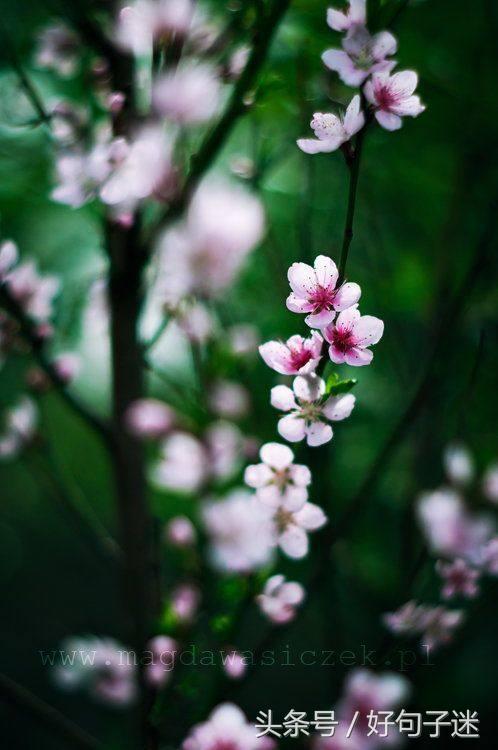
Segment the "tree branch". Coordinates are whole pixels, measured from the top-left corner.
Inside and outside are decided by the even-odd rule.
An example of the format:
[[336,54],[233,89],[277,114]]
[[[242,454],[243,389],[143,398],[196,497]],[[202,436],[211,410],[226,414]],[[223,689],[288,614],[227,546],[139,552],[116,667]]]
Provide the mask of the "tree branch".
[[38,334],[36,324],[24,311],[17,301],[10,293],[7,287],[4,283],[0,288],[0,306],[17,321],[21,335],[30,346],[33,354],[39,365],[49,379],[53,386],[68,406],[102,438],[108,448],[111,438],[111,433],[106,422],[92,412],[74,395],[67,388],[67,384],[60,376],[45,352],[45,340]]
[[26,713],[35,718],[41,724],[67,742],[69,747],[84,750],[103,750],[102,744],[66,717],[55,708],[33,694],[28,690],[4,674],[0,674],[0,699],[13,708],[21,711],[24,717]]

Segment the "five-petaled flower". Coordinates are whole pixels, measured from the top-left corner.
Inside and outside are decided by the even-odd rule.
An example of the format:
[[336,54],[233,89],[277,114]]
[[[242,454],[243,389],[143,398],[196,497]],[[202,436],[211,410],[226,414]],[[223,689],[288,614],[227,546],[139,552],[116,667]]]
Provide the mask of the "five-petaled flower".
[[266,364],[280,374],[288,375],[309,374],[315,370],[321,358],[321,352],[324,338],[315,330],[308,339],[298,335],[292,335],[285,343],[278,341],[270,341],[263,344],[259,347],[259,353]]
[[286,302],[288,309],[297,313],[308,313],[305,321],[311,327],[321,328],[330,324],[335,316],[335,311],[342,311],[357,303],[361,295],[361,290],[358,284],[352,282],[348,282],[338,286],[339,273],[336,264],[329,257],[321,255],[315,259],[313,268],[307,264],[299,262],[291,265],[288,272],[288,278],[292,291]]
[[281,385],[275,386],[271,392],[271,405],[284,412],[291,412],[279,420],[278,431],[283,438],[291,442],[298,442],[306,438],[308,445],[313,447],[321,445],[331,440],[333,436],[332,426],[327,421],[340,421],[348,417],[351,413],[355,403],[355,397],[351,394],[323,399],[326,390],[325,381],[314,374],[306,376],[299,376],[294,379],[292,391],[288,386]]
[[308,497],[307,487],[311,482],[311,472],[306,466],[293,463],[294,455],[288,446],[273,442],[263,445],[260,451],[260,456],[262,463],[248,466],[245,471],[244,480],[249,487],[256,489],[256,497],[265,504],[276,508],[280,507],[286,511],[292,511],[300,509],[305,503]]
[[307,501],[299,510],[293,512],[281,507],[276,509],[273,516],[273,530],[275,542],[288,557],[299,559],[307,555],[309,547],[308,532],[320,529],[327,523],[327,518],[320,506]]
[[351,28],[357,25],[364,26],[366,22],[366,0],[349,0],[349,8],[344,12],[330,7],[327,11],[327,23],[334,31],[347,31]]
[[346,109],[344,116],[339,116],[329,113],[315,113],[310,124],[316,135],[316,139],[299,139],[297,143],[300,149],[309,154],[335,151],[361,129],[365,123],[365,118],[360,106],[360,95],[355,95]]
[[361,316],[357,304],[338,314],[337,320],[322,330],[326,341],[330,344],[329,351],[330,359],[337,364],[346,363],[353,366],[369,365],[374,355],[368,347],[377,343],[383,335],[384,325],[381,320],[373,316]]
[[360,25],[354,25],[343,39],[342,44],[343,49],[330,49],[325,51],[322,56],[323,63],[331,70],[336,71],[343,82],[351,86],[360,86],[372,73],[391,70],[396,65],[395,61],[386,59],[397,51],[397,42],[394,36],[388,31],[382,31],[372,36],[365,27]]
[[267,580],[262,593],[256,597],[256,601],[259,606],[262,613],[275,624],[284,624],[293,620],[296,614],[296,609],[303,601],[305,597],[305,590],[298,582],[290,581],[286,581],[285,577],[280,574],[276,574]]
[[364,92],[366,99],[375,107],[375,116],[379,124],[384,128],[391,131],[401,128],[403,116],[416,117],[424,111],[425,107],[421,102],[419,96],[414,94],[418,81],[417,73],[408,70],[395,73],[391,75],[387,72],[374,73],[371,79],[364,85]]

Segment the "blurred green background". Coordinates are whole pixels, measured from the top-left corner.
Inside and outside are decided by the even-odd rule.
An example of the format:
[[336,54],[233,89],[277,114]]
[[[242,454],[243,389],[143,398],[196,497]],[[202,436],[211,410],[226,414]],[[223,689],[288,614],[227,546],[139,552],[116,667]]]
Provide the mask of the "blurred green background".
[[[498,456],[496,374],[498,343],[497,244],[492,242],[473,283],[460,298],[455,317],[447,318],[453,297],[466,277],[485,232],[496,219],[498,107],[496,95],[498,8],[492,1],[427,0],[409,3],[396,22],[399,67],[417,69],[426,112],[394,134],[374,127],[366,139],[348,276],[363,287],[362,311],[381,317],[387,326],[372,367],[346,373],[359,378],[354,416],[338,428],[322,462],[313,500],[326,507],[332,525],[351,501],[423,378],[428,384],[353,523],[347,537],[337,544],[320,589],[309,592],[309,604],[294,624],[279,635],[271,648],[353,650],[378,648],[384,638],[379,616],[413,597],[436,602],[438,585],[430,560],[407,591],[407,581],[417,556],[420,534],[412,512],[417,493],[443,482],[441,457],[444,446],[457,436],[471,448],[480,471]],[[264,340],[304,331],[304,323],[285,309],[287,267],[295,260],[311,260],[320,252],[339,257],[347,195],[347,172],[340,154],[307,157],[296,148],[295,139],[306,134],[313,111],[326,111],[332,100],[349,101],[350,91],[324,72],[319,54],[336,40],[324,22],[327,3],[322,0],[294,0],[274,43],[253,108],[238,125],[214,169],[227,173],[234,157],[243,156],[265,165],[253,185],[263,199],[268,218],[267,239],[252,255],[235,287],[218,304],[223,321],[255,324]],[[59,491],[35,456],[27,455],[0,465],[0,551],[2,670],[98,736],[105,736],[121,748],[126,715],[94,704],[84,696],[60,693],[40,659],[38,651],[55,649],[68,634],[106,634],[125,640],[117,572],[100,560],[79,529],[70,525],[61,509]],[[8,45],[0,45],[0,236],[16,240],[24,258],[35,257],[44,271],[61,274],[64,289],[57,302],[58,346],[68,350],[78,345],[82,312],[93,280],[105,268],[99,208],[92,204],[76,211],[49,201],[53,159],[44,128],[24,125],[32,115],[10,63]],[[437,655],[434,666],[420,665],[411,671],[414,709],[478,709],[481,719],[483,748],[496,746],[498,583],[488,579],[454,643]],[[98,441],[68,411],[55,393],[40,398],[43,430],[68,492],[85,497],[104,524],[114,525],[108,468]],[[329,707],[337,700],[347,668],[340,666],[259,668],[243,685],[233,688],[233,697],[250,716],[270,705],[276,713]],[[75,102],[85,102],[85,81],[61,82],[31,66],[35,34],[51,19],[64,16],[64,3],[1,0],[1,35],[7,37],[44,98],[69,96]],[[262,440],[276,438],[276,415],[267,402],[275,375],[255,357],[241,372],[232,362],[224,375],[242,379],[250,389],[252,409],[241,428]],[[65,746],[29,718],[0,704],[4,747],[48,749]],[[24,388],[25,357],[10,358],[0,372],[0,407],[7,407]],[[192,720],[202,718],[212,699],[212,675],[206,670],[191,687]],[[244,650],[258,642],[268,627],[252,609],[245,615],[235,644]],[[311,556],[303,562],[280,561],[278,571],[304,581],[320,553],[319,534],[314,536]],[[177,512],[195,513],[192,503],[160,494],[153,498],[158,514],[165,520]],[[85,371],[76,388],[100,409],[106,400],[102,384]],[[371,26],[379,29],[400,3],[370,2]],[[233,11],[220,2],[208,6],[220,23]],[[175,579],[177,559],[166,560],[169,584]],[[176,372],[189,378],[188,363],[178,363]],[[105,347],[96,341],[96,357],[106,357]],[[80,4],[87,13],[98,4]]]

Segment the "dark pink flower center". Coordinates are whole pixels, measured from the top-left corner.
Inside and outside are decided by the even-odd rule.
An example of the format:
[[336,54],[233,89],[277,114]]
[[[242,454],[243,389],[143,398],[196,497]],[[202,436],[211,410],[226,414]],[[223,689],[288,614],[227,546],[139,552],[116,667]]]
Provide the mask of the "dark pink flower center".
[[375,95],[378,107],[383,110],[388,110],[399,103],[400,96],[393,89],[388,86],[382,86],[376,89]]
[[216,738],[210,746],[210,750],[239,750],[238,744],[235,740],[229,739],[220,738]]
[[317,286],[308,299],[315,307],[315,313],[325,309],[329,309],[332,305],[335,297],[336,291],[334,288]]
[[303,348],[298,350],[290,350],[290,361],[292,368],[298,370],[305,366],[312,358],[312,353],[307,349]]
[[355,346],[355,339],[353,331],[351,329],[343,328],[335,328],[332,335],[332,344],[341,352],[345,353]]

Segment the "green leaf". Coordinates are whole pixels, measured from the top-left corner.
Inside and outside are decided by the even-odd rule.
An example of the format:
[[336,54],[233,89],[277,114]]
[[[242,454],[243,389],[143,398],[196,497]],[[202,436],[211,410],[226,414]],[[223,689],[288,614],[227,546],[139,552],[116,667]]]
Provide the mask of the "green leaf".
[[341,379],[337,373],[333,373],[327,378],[326,385],[326,394],[334,396],[349,392],[357,383],[357,379],[353,378],[349,379]]

